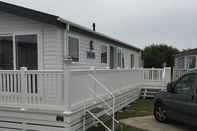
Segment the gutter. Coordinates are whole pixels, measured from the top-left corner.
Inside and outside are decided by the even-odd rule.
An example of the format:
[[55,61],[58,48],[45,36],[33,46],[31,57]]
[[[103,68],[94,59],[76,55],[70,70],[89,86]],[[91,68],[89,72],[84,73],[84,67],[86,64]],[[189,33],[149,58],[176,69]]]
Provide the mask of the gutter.
[[134,46],[128,44],[116,39],[110,37],[105,35],[105,34],[93,31],[94,30],[90,30],[90,29],[74,23],[64,19],[60,17],[58,17],[57,20],[58,21],[64,24],[69,25],[70,28],[72,26],[79,29],[80,30],[85,31],[89,33],[93,34],[97,36],[102,37],[111,41],[117,42],[119,44],[123,46],[125,46],[129,48],[133,48],[131,49],[135,50],[139,52],[142,52],[143,50]]

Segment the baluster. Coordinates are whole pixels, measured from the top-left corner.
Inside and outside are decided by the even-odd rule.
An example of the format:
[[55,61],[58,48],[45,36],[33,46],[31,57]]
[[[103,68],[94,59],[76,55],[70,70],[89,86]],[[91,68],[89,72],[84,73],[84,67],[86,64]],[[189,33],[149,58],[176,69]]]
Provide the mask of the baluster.
[[37,76],[37,90],[38,100],[38,104],[42,104],[43,100],[43,95],[44,97],[43,92],[43,87],[44,89],[43,80],[44,82],[42,75],[43,77],[42,73],[38,73]]
[[35,84],[36,80],[35,81],[36,77],[35,79],[36,73],[34,74],[33,72],[32,75],[32,104],[36,104],[36,82]]

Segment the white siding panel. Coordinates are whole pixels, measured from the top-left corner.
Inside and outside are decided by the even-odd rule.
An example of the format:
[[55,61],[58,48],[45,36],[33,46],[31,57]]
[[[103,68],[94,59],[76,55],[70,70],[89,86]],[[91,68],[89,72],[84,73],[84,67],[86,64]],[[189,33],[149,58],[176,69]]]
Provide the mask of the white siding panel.
[[130,67],[131,69],[131,55],[134,55],[134,68],[137,68],[142,67],[141,62],[142,61],[141,58],[141,53],[140,52],[132,51],[134,50],[125,49],[124,53],[125,51],[125,68],[129,69]]
[[23,17],[19,17],[14,15],[2,12],[0,12],[0,34],[5,34],[9,33],[13,34],[18,33],[30,33],[35,32],[39,34],[39,60],[39,69],[63,69],[63,33],[65,32],[61,31],[64,29],[61,29],[55,26],[46,24],[28,19]]
[[[71,32],[73,33],[70,33],[71,36],[78,37],[80,42],[79,49],[79,54],[80,54],[79,56],[80,58],[78,63],[73,64],[73,66],[90,66],[105,67],[109,67],[109,60],[107,61],[108,63],[106,64],[101,63],[101,45],[105,45],[109,47],[109,43],[106,43],[97,39],[92,38],[85,36],[81,34],[75,33]],[[91,40],[94,41],[93,46],[94,46],[94,50],[93,50],[95,53],[95,59],[88,59],[87,56],[86,52],[91,50],[90,49],[89,45]],[[109,53],[109,51],[107,52]],[[108,56],[109,59],[109,55]]]
[[[78,63],[74,63],[73,66],[88,66],[105,67],[109,67],[110,59],[110,46],[114,46],[114,43],[110,43],[103,41],[102,41],[98,39],[91,38],[82,34],[77,33],[73,32],[71,32],[70,35],[75,37],[78,38],[79,38],[80,44],[79,48],[80,46],[79,52],[80,56],[79,56],[80,58]],[[141,59],[141,53],[136,51],[124,48],[123,47],[124,52],[125,64],[125,68],[127,68],[127,69],[131,67],[131,60],[130,55],[133,54],[135,58],[134,65],[135,68],[141,67],[140,63]],[[107,60],[107,64],[102,64],[101,61],[101,45],[106,45],[108,48]],[[86,52],[90,50],[89,48],[89,44],[91,40],[94,41],[94,50],[96,58],[94,59],[87,59],[87,57]],[[116,45],[115,47],[117,47]]]

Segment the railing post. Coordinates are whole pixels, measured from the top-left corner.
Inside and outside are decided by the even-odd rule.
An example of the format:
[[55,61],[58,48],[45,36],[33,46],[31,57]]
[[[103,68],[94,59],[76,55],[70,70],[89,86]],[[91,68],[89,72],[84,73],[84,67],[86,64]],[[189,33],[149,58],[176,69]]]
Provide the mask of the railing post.
[[[94,96],[94,100],[96,100],[97,96],[97,84],[95,80],[94,83],[93,87],[94,85],[93,89],[94,93],[96,96]],[[96,77],[96,67],[92,66],[90,70],[91,71],[92,71],[93,76]],[[96,101],[94,101],[95,103],[96,105]],[[90,85],[89,84],[89,86],[90,86]]]
[[142,69],[142,79],[144,82],[145,78],[145,71],[143,67]]
[[152,75],[151,77],[153,78],[150,80],[154,80],[154,73],[153,75],[154,71],[154,68],[151,69]]
[[[22,104],[25,106],[25,105],[27,101],[27,77],[26,73],[27,69],[26,67],[22,67],[20,68],[21,74],[21,90]],[[25,107],[23,108],[25,109]]]
[[171,68],[169,67],[165,67],[164,70],[163,78],[165,83],[167,83],[171,81]]

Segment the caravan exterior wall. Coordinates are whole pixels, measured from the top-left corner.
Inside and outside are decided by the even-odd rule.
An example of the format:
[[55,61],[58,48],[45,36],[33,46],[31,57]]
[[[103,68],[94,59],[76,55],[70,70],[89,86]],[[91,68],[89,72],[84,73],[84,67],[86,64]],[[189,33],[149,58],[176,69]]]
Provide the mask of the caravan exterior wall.
[[[104,41],[99,39],[93,38],[89,36],[71,31],[68,36],[73,38],[78,39],[79,43],[79,61],[77,62],[72,63],[72,66],[76,67],[79,66],[92,66],[108,68],[110,67],[111,60],[112,61],[114,62],[114,68],[123,68],[127,69],[132,68],[137,68],[142,67],[142,59],[141,55],[142,55],[140,51],[137,51],[129,49],[116,46],[115,47],[115,43],[112,43]],[[103,63],[101,59],[102,55],[102,47],[106,47],[107,54],[107,58],[106,63]],[[110,47],[114,47],[116,50],[114,54],[113,55],[113,59],[111,56]],[[88,58],[87,55],[88,52],[90,52],[94,53],[95,57],[93,58]],[[91,43],[93,47],[91,50]],[[133,56],[132,58],[131,60],[131,56]]]
[[[79,41],[78,53],[79,57],[77,62],[73,61],[72,66],[77,67],[86,66],[109,67],[112,60],[114,63],[114,68],[134,68],[142,67],[141,52],[126,48],[115,46],[115,43],[110,43],[106,41],[102,40],[98,38],[93,38],[82,33],[78,33],[71,31],[67,34],[64,29],[57,26],[44,23],[36,21],[23,17],[18,16],[11,14],[0,12],[0,35],[6,35],[13,36],[18,35],[35,34],[37,35],[38,65],[38,70],[47,70],[52,69],[52,70],[56,69],[57,70],[64,69],[65,62],[64,60],[66,56],[65,54],[68,54],[69,49],[64,49],[69,47],[67,44],[69,37],[73,37],[78,39]],[[110,47],[114,47],[116,50],[113,55],[113,57],[110,56]],[[104,52],[106,47],[107,56],[104,55],[103,49],[104,46]],[[101,60],[101,55],[104,59],[108,60]]]
[[54,70],[63,69],[63,43],[63,29],[60,28],[56,26],[43,23],[36,21],[23,17],[21,17],[14,15],[6,13],[0,11],[0,35],[9,35],[14,37],[16,35],[35,34],[38,36],[37,45],[38,43],[38,69],[41,70],[47,70],[51,69]]

